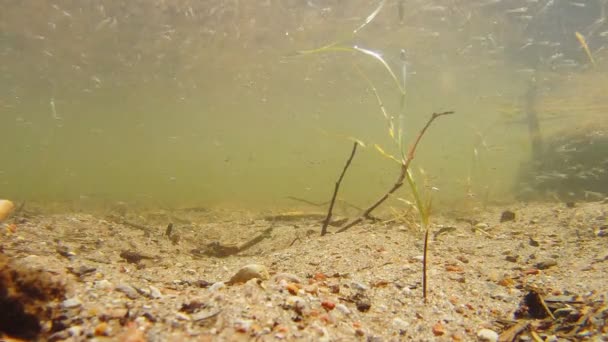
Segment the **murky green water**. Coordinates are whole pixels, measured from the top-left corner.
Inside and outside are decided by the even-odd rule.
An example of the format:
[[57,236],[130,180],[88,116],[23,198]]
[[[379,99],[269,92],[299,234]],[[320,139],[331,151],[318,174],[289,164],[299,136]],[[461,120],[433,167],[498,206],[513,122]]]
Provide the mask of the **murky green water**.
[[[260,208],[295,205],[289,195],[321,203],[330,199],[334,183],[350,151],[353,137],[365,142],[347,175],[340,197],[363,207],[391,185],[398,173],[398,165],[375,151],[374,143],[398,156],[374,93],[355,68],[360,68],[377,89],[387,111],[397,117],[400,111],[400,93],[384,66],[371,56],[355,52],[332,52],[295,56],[295,52],[338,42],[340,46],[357,47],[380,53],[402,83],[401,48],[406,51],[406,105],[404,116],[405,139],[410,142],[433,112],[454,110],[457,114],[437,120],[424,138],[413,165],[419,184],[426,183],[435,198],[449,200],[475,199],[509,200],[520,162],[531,158],[524,100],[531,78],[536,78],[537,108],[543,132],[566,128],[585,120],[606,120],[607,100],[601,98],[607,88],[605,47],[608,40],[605,0],[573,1],[508,1],[504,0],[438,1],[311,1],[196,1],[186,0],[142,1],[42,1],[28,2],[4,0],[0,14],[0,197],[33,200],[123,200],[165,205],[231,205]],[[378,7],[379,13],[353,37],[352,33]],[[591,51],[589,56],[574,33],[579,31]],[[400,196],[409,197],[405,187]]]

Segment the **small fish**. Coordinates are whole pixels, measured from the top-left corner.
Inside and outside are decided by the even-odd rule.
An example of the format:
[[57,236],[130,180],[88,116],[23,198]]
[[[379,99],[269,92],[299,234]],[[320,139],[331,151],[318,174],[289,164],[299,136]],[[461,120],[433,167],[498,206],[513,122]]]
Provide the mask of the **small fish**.
[[575,32],[576,37],[583,48],[592,65],[596,68],[596,64],[590,50],[584,37],[581,33],[577,32]]

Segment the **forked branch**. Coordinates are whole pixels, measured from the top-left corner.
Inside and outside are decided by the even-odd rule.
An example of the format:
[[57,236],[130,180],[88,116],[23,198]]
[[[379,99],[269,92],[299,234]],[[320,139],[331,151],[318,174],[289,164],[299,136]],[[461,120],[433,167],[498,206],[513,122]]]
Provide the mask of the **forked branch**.
[[403,186],[405,178],[407,175],[408,169],[413,159],[414,159],[416,150],[422,138],[434,120],[442,116],[453,114],[453,111],[446,111],[448,112],[433,113],[425,125],[421,130],[414,141],[401,165],[401,171],[396,181],[388,191],[356,218],[347,223],[336,232],[338,233],[343,232],[370,217],[371,213],[394,193]]

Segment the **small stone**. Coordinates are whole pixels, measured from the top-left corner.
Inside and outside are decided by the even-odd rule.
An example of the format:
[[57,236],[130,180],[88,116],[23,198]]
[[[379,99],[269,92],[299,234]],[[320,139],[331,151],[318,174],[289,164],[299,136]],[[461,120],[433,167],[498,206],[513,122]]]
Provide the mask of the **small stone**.
[[265,266],[257,264],[251,264],[245,266],[238,271],[226,284],[235,284],[244,283],[254,278],[257,278],[261,280],[266,280],[270,278],[269,274]]
[[399,318],[394,318],[392,322],[393,327],[396,329],[400,331],[405,331],[408,329],[409,325],[409,323]]
[[237,319],[234,324],[234,327],[236,331],[242,333],[246,333],[250,330],[253,323],[251,320]]
[[533,237],[529,237],[529,245],[533,247],[539,247],[540,245],[540,243],[532,238]]
[[288,273],[281,273],[277,274],[273,277],[275,281],[276,282],[280,282],[278,281],[284,280],[288,282],[294,283],[298,283],[298,284],[302,282],[300,278],[298,276]]
[[67,329],[71,337],[81,336],[83,331],[83,327],[78,325],[70,327]]
[[505,259],[507,260],[505,261],[513,262],[513,263],[517,262],[518,258],[518,256],[515,256],[507,255]]
[[488,329],[482,329],[478,331],[477,336],[479,341],[488,342],[494,342],[498,341],[499,335],[495,331]]
[[0,223],[4,220],[9,217],[9,216],[13,211],[15,207],[14,203],[12,201],[4,199],[0,199]]
[[535,265],[535,267],[541,270],[547,269],[553,266],[555,266],[557,265],[557,261],[552,259],[548,259],[540,262]]
[[501,213],[500,221],[501,223],[515,220],[515,213],[511,211],[507,210],[506,210]]
[[351,310],[345,305],[340,303],[335,306],[335,309],[339,311],[346,316],[350,315],[351,314]]
[[336,306],[336,304],[334,302],[327,300],[323,301],[321,302],[322,307],[328,311],[329,311],[333,310]]
[[489,224],[482,222],[476,223],[474,227],[478,229],[482,229],[484,230],[489,228]]
[[74,297],[61,302],[63,307],[68,309],[78,307],[82,305],[82,303],[78,298]]
[[356,302],[356,306],[358,311],[363,312],[368,312],[371,307],[371,303],[370,303],[366,300],[361,300]]
[[370,288],[369,287],[362,283],[358,282],[352,282],[351,284],[352,288],[353,288],[359,291],[364,292],[362,291],[366,291]]
[[594,232],[597,237],[604,237],[608,236],[608,225],[603,225],[594,231],[596,232]]
[[442,322],[438,322],[432,326],[432,331],[435,336],[441,336],[445,334],[445,329],[441,323]]
[[150,292],[150,297],[157,299],[162,298],[162,294],[160,290],[157,288],[153,286],[149,286]]
[[107,280],[105,279],[97,281],[96,280],[93,284],[93,285],[95,289],[103,290],[107,290],[112,288],[113,286],[113,284]]
[[223,282],[217,282],[215,283],[209,287],[209,291],[214,292],[215,292],[224,287],[225,287],[225,283]]
[[108,336],[111,334],[111,330],[109,326],[106,322],[101,322],[95,327],[94,332],[95,336]]
[[287,284],[286,284],[285,288],[290,294],[294,295],[298,293],[299,287],[297,284],[293,283],[289,283]]
[[186,314],[181,312],[177,312],[176,315],[176,319],[184,321],[190,321],[191,319],[191,317],[190,316]]
[[135,299],[139,297],[139,294],[136,289],[131,286],[127,284],[120,284],[114,289],[120,292],[123,292],[127,297],[131,299]]

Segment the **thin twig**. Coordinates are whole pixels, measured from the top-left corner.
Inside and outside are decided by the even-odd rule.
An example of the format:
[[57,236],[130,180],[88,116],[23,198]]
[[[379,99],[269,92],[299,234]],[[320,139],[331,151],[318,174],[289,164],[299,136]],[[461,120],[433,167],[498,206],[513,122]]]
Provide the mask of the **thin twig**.
[[[309,205],[318,207],[327,205],[331,202],[330,201],[320,202],[319,203],[311,201],[306,199],[293,196],[286,196],[286,198],[295,201],[301,202]],[[335,201],[343,204],[348,207],[352,208],[361,212],[363,211],[363,209],[355,205],[344,200],[338,199]]]
[[426,227],[425,235],[424,239],[423,258],[423,273],[422,277],[423,287],[423,298],[425,303],[427,303],[427,267],[428,261],[427,263],[427,258],[429,231],[428,227]]
[[448,112],[437,113],[433,113],[429,120],[419,133],[413,144],[409,150],[406,158],[401,165],[401,171],[396,181],[390,189],[373,204],[365,210],[362,214],[345,225],[336,232],[338,233],[345,231],[361,222],[368,217],[370,217],[371,212],[379,206],[385,201],[403,185],[410,164],[414,158],[416,150],[422,138],[434,120],[442,116],[453,114],[453,111],[446,111]]
[[321,232],[321,236],[324,236],[327,232],[327,228],[330,223],[333,209],[338,192],[339,188],[347,170],[351,163],[355,155],[357,148],[359,144],[358,142],[354,142],[352,150],[350,156],[347,161],[338,180],[336,181],[334,190],[330,204],[328,210],[327,216],[324,221]]

